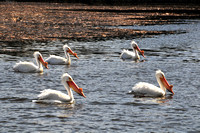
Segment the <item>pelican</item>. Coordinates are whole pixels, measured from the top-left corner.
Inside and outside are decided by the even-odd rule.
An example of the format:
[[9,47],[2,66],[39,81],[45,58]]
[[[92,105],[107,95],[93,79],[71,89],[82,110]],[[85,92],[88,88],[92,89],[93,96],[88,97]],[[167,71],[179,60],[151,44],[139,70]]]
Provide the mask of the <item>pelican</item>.
[[69,53],[73,55],[77,58],[79,59],[79,58],[76,53],[73,52],[68,45],[64,45],[63,48],[65,55],[66,58],[60,57],[61,56],[49,55],[51,56],[44,61],[48,62],[49,64],[56,65],[64,65],[65,64],[70,65],[71,63],[71,59]]
[[46,67],[48,70],[48,63],[44,61],[42,56],[40,52],[34,52],[34,54],[33,54],[35,58],[37,65],[36,65],[31,62],[23,62],[19,61],[21,62],[15,64],[13,68],[15,70],[13,71],[20,72],[25,72],[30,73],[39,72],[43,72],[43,68],[42,65]]
[[33,102],[40,103],[72,103],[74,102],[74,98],[71,88],[77,93],[82,96],[85,97],[86,97],[83,92],[82,88],[79,88],[74,81],[71,76],[67,73],[66,73],[62,75],[61,80],[62,83],[66,89],[68,93],[68,95],[59,91],[50,89],[46,89],[42,91],[41,92],[38,96],[38,100],[33,101]]
[[132,93],[136,96],[140,96],[153,97],[161,97],[166,95],[166,89],[173,94],[174,94],[173,89],[172,91],[173,85],[169,85],[169,84],[166,79],[164,74],[161,70],[157,70],[155,74],[158,84],[159,84],[160,88],[152,84],[147,83],[143,82],[140,82],[135,85],[132,89]]
[[141,53],[144,58],[145,58],[144,53],[144,51],[140,50],[140,49],[135,41],[132,41],[131,44],[132,49],[133,47],[133,51],[131,51],[123,49],[122,54],[121,52],[120,58],[124,60],[136,60],[134,61],[140,60],[140,55],[139,57],[138,51]]

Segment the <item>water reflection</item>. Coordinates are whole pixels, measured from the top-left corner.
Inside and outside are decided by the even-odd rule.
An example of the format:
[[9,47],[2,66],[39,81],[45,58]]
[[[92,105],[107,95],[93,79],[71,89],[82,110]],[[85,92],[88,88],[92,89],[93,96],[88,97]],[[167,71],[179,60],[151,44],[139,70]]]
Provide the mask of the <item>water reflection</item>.
[[[155,97],[157,98],[153,97],[143,97],[133,96],[134,100],[135,101],[130,103],[130,102],[127,104],[134,104],[135,106],[136,102],[138,103],[137,106],[141,104],[141,105],[148,104],[146,105],[151,104],[156,104],[154,103],[161,104],[169,104],[172,99],[173,99],[173,95],[172,94],[168,94],[170,95],[167,95],[163,97]],[[131,94],[130,92],[129,94]]]
[[33,106],[39,106],[43,108],[53,107],[52,106],[58,107],[62,109],[66,109],[66,110],[74,108],[76,103],[75,102],[73,103],[53,103],[49,104],[39,103],[35,103],[35,100],[32,100],[32,101],[35,105]]

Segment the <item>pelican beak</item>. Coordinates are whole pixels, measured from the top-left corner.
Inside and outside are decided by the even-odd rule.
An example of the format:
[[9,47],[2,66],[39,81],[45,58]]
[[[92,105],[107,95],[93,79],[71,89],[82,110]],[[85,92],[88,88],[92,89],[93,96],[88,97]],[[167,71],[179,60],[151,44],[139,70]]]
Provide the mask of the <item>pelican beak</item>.
[[76,52],[75,54],[71,49],[68,48],[67,52],[73,55],[78,59],[80,58],[78,57]]
[[144,58],[145,58],[144,53],[144,51],[143,50],[139,50],[141,49],[137,46],[134,48],[137,50],[141,53]]
[[42,64],[42,65],[48,69],[48,62],[45,62],[41,56],[39,56],[38,59]]
[[172,91],[173,85],[169,85],[169,84],[164,76],[163,75],[160,79],[166,89],[173,94],[174,94],[173,89]]
[[75,82],[71,79],[68,81],[67,82],[67,83],[69,86],[71,88],[77,93],[82,96],[86,98],[86,97],[83,92],[83,89],[78,87]]

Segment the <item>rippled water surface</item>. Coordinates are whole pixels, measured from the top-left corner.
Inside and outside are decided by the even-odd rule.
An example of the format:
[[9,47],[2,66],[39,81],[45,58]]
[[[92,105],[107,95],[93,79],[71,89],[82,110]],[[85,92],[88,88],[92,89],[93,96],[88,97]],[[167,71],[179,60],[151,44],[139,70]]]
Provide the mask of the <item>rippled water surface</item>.
[[[130,49],[130,44],[131,40],[116,40],[93,42],[70,42],[69,45],[78,55],[80,59],[76,59],[72,57],[72,66],[55,65],[55,66],[49,65],[49,70],[45,69],[42,74],[27,73],[15,73],[12,68],[15,63],[19,61],[33,61],[33,52],[39,50],[45,58],[52,54],[64,56],[62,48],[64,43],[58,41],[46,43],[35,43],[24,46],[17,45],[8,46],[1,44],[1,50],[10,51],[0,55],[0,102],[1,106],[0,119],[0,131],[3,132],[90,132],[179,132],[200,131],[200,66],[200,20],[195,20],[186,21],[180,24],[147,26],[137,26],[136,29],[155,30],[179,30],[187,32],[183,34],[163,35],[156,36],[149,38],[136,38],[135,40],[141,49],[145,51],[145,59],[141,57],[141,62],[132,62],[120,60],[119,56],[122,49]],[[77,103],[71,105],[65,104],[46,105],[33,103],[32,100],[36,99],[41,90],[50,88],[64,92],[66,92],[60,80],[61,75],[66,72],[69,73],[81,89],[82,88],[87,98],[80,97],[77,93],[73,93]],[[168,93],[165,98],[137,98],[128,93],[137,82],[143,81],[158,85],[154,75],[157,69],[161,69],[164,72],[168,82],[174,86],[175,95],[173,96]],[[129,29],[135,27],[125,27]]]

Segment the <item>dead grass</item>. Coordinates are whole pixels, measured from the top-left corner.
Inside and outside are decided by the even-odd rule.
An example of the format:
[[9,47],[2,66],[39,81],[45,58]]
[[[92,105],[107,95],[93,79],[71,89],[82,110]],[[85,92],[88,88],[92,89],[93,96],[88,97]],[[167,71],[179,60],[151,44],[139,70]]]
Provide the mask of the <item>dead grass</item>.
[[199,18],[199,6],[191,6],[157,6],[159,5],[149,6],[147,5],[141,6],[90,6],[79,4],[59,3],[28,3],[6,2],[0,2],[0,41],[44,41],[49,41],[57,39],[64,39],[84,41],[103,40],[115,38],[132,38],[158,34],[171,34],[175,31],[168,32],[164,31],[146,31],[130,29],[122,29],[116,28],[119,26],[146,25],[161,24],[173,23],[174,19],[195,18]]

